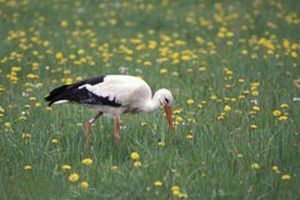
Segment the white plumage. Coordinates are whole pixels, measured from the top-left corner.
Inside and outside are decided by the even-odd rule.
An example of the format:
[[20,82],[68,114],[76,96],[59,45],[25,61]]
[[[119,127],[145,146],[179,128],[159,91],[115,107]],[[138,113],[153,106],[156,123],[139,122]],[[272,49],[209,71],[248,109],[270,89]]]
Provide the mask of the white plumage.
[[171,92],[166,89],[161,89],[156,92],[152,99],[152,93],[148,84],[143,80],[137,77],[125,75],[108,75],[104,76],[101,76],[85,80],[69,85],[63,85],[51,91],[49,95],[45,98],[49,103],[49,105],[71,102],[76,102],[88,106],[97,113],[96,116],[91,119],[85,124],[86,140],[87,144],[89,141],[91,124],[102,114],[106,114],[115,117],[115,137],[117,141],[120,139],[120,117],[122,113],[127,112],[135,113],[144,112],[152,112],[156,110],[161,106],[165,108],[166,115],[170,128],[173,129],[172,114],[171,107],[173,100]]
[[141,109],[147,109],[145,103],[146,100],[151,100],[152,95],[151,90],[147,83],[141,79],[132,76],[116,75],[110,75],[105,77],[103,82],[94,85],[88,84],[82,85],[81,88],[85,88],[89,91],[98,96],[108,97],[108,100],[113,101],[123,105],[120,107],[115,107],[99,105],[95,107],[96,110],[101,111],[106,114],[115,115],[119,115],[125,111],[129,109],[133,110],[137,110],[144,111]]

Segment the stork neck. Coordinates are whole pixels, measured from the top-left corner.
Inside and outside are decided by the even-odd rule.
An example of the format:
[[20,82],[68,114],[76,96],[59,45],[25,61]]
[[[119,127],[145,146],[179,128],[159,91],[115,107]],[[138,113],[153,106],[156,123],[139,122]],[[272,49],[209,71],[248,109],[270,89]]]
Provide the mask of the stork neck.
[[153,99],[147,102],[145,108],[144,106],[144,111],[147,112],[153,112],[157,110],[160,106],[160,105],[159,101],[155,101],[155,99]]
[[144,107],[144,111],[147,112],[153,112],[157,110],[160,106],[159,96],[155,94],[154,94],[153,98],[147,102],[146,103]]

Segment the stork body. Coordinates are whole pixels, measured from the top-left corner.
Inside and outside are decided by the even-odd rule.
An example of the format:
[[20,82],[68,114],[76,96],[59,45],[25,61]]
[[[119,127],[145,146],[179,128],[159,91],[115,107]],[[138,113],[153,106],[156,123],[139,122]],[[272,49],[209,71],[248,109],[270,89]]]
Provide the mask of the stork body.
[[49,95],[45,98],[49,103],[49,107],[53,104],[60,104],[69,102],[82,104],[90,108],[96,112],[96,115],[85,124],[85,128],[86,144],[89,144],[91,124],[95,122],[95,120],[103,114],[109,115],[115,117],[115,128],[114,137],[118,142],[120,139],[120,118],[123,113],[131,113],[152,112],[158,109],[162,105],[165,110],[170,129],[173,129],[171,105],[172,105],[173,99],[171,92],[166,89],[161,89],[156,92],[152,99],[152,93],[148,84],[141,79],[133,76],[123,75],[106,75],[87,79],[73,84],[61,86],[51,91]]

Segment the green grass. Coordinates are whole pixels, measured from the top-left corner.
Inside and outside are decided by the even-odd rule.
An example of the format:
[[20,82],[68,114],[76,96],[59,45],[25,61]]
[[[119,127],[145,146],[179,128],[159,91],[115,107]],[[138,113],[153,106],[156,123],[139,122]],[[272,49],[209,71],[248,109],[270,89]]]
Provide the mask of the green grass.
[[[172,194],[171,187],[178,184],[182,197],[193,199],[299,199],[300,171],[300,102],[292,102],[293,96],[300,96],[300,92],[292,82],[300,76],[299,58],[300,54],[299,2],[293,0],[285,1],[197,1],[171,0],[153,1],[29,1],[0,1],[0,186],[1,199],[176,199],[181,197]],[[154,91],[162,87],[170,89],[174,96],[174,118],[176,122],[175,134],[170,134],[162,112],[142,115],[122,115],[122,141],[120,147],[115,144],[113,136],[113,119],[101,117],[92,128],[91,147],[84,147],[84,132],[82,124],[91,117],[90,111],[77,105],[65,105],[55,106],[49,111],[43,98],[52,89],[69,81],[105,74],[117,74],[121,66],[128,68],[129,74],[143,77]],[[135,167],[130,156],[132,152],[139,152],[141,167]],[[81,176],[77,182],[70,182],[68,178],[73,171]],[[92,165],[86,166],[81,162],[86,156],[93,160]],[[232,109],[220,120],[225,105],[229,105]],[[79,185],[83,181],[88,181],[89,187],[85,189]],[[273,110],[281,110],[281,116],[273,116]],[[61,168],[67,163],[72,169],[65,171]],[[159,187],[154,186],[155,181],[161,181],[163,185]],[[260,166],[257,170],[251,167],[255,162]],[[188,104],[187,99],[194,99],[194,104]],[[281,178],[287,175],[291,176],[288,181]],[[279,166],[276,174],[272,166]],[[20,67],[20,71],[14,72],[15,66]],[[165,141],[165,146],[159,145],[159,141]],[[23,169],[27,164],[32,170]],[[156,46],[148,45],[155,40]],[[257,99],[257,108],[252,102]],[[220,34],[221,27],[227,28]],[[77,52],[83,48],[83,55]],[[63,59],[59,58],[59,53],[63,54]],[[258,125],[254,130],[250,125]]]

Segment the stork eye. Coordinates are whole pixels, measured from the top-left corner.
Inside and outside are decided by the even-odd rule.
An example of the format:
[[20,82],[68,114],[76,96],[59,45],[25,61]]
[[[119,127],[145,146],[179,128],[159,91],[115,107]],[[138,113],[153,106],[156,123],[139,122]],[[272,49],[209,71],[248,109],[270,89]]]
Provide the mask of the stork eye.
[[165,100],[168,105],[169,101],[166,97],[165,99]]

